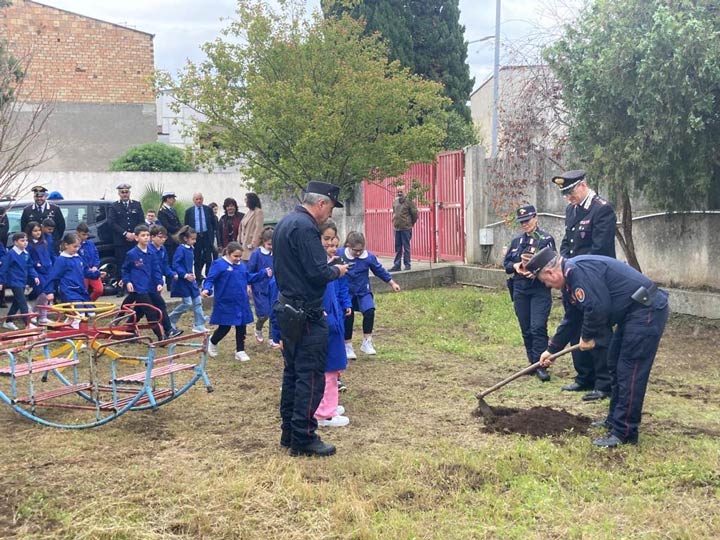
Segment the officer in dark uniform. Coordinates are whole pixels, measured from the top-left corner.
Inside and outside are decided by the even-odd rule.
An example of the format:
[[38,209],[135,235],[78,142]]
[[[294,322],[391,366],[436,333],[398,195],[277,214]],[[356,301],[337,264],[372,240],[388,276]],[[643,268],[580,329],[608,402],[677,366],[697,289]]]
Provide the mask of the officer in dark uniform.
[[[537,213],[534,206],[528,205],[516,209],[516,219],[523,231],[511,241],[503,263],[506,273],[512,274],[508,281],[516,315],[520,325],[528,360],[532,364],[538,361],[541,355],[547,348],[548,339],[547,324],[552,305],[551,292],[544,284],[534,279],[534,276],[526,271],[523,265],[540,249],[549,246],[555,249],[554,237],[539,229]],[[535,371],[536,376],[543,382],[550,381],[550,376],[545,368],[540,368]]]
[[[611,205],[588,187],[585,178],[586,174],[584,170],[572,170],[552,178],[553,183],[559,187],[563,195],[569,203],[566,209],[565,234],[560,247],[560,253],[563,257],[570,258],[581,255],[602,255],[615,258],[615,247],[616,215]],[[572,353],[574,365],[577,375],[574,382],[562,388],[567,391],[592,391],[582,397],[583,401],[591,401],[607,398],[610,394],[610,376],[607,365],[607,348],[611,338],[612,330],[608,327],[602,336],[597,338],[597,347],[590,351],[577,351]],[[577,336],[571,342],[577,342]]]
[[316,434],[317,423],[313,415],[323,397],[325,382],[325,369],[328,341],[328,326],[323,311],[322,300],[327,283],[347,273],[347,265],[328,266],[326,253],[322,246],[318,225],[330,218],[334,207],[342,208],[338,186],[314,180],[308,184],[303,204],[280,220],[273,234],[274,271],[279,293],[278,300],[273,307],[281,333],[283,345],[284,368],[280,408],[282,423],[281,445],[290,449],[290,455],[328,456],[335,453],[335,447],[322,441]]
[[23,209],[20,222],[21,230],[24,232],[28,224],[32,221],[42,223],[44,219],[52,219],[55,223],[55,228],[53,234],[54,246],[59,247],[60,243],[65,231],[66,225],[65,219],[61,211],[60,207],[47,201],[48,190],[42,186],[35,186],[31,188],[34,198],[34,203],[29,205]]
[[609,429],[607,436],[594,440],[592,444],[602,447],[613,447],[623,444],[637,444],[643,402],[650,372],[668,316],[668,294],[659,288],[648,278],[628,265],[609,257],[588,255],[567,260],[547,247],[536,254],[526,265],[526,269],[534,274],[546,285],[561,290],[566,308],[564,317],[540,360],[546,367],[552,364],[546,357],[561,350],[580,332],[580,349],[591,350],[608,325],[617,325],[610,346],[608,360],[613,376],[609,413],[606,420],[593,424]]
[[162,193],[161,206],[157,215],[158,220],[162,226],[164,226],[168,233],[168,238],[165,245],[168,256],[168,260],[172,263],[173,257],[178,245],[174,237],[178,232],[182,226],[181,222],[174,207],[176,200],[176,194],[172,191],[166,191]]
[[112,232],[115,255],[116,269],[116,276],[119,280],[121,276],[121,269],[127,252],[135,246],[135,236],[134,231],[136,226],[144,223],[144,213],[141,205],[139,201],[131,200],[130,195],[131,186],[124,182],[117,185],[119,200],[113,203],[108,210],[108,219]]

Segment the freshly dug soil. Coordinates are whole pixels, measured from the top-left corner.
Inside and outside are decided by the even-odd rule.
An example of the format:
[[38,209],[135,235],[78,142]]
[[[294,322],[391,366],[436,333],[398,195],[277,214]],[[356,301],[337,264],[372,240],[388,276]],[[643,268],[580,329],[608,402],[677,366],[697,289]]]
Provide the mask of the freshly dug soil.
[[586,433],[592,420],[588,417],[580,415],[573,415],[564,410],[557,410],[546,407],[534,407],[528,410],[521,410],[512,408],[497,407],[493,408],[496,418],[485,418],[476,410],[474,414],[485,421],[484,432],[491,433],[509,434],[516,433],[539,437],[553,436],[567,434],[577,435]]

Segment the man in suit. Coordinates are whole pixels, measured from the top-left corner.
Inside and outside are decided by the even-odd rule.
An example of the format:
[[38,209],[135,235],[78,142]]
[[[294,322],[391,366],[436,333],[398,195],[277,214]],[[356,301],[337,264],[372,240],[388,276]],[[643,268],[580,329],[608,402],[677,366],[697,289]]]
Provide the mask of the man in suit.
[[48,190],[42,186],[34,186],[31,190],[34,196],[34,203],[24,208],[21,217],[21,231],[24,232],[28,224],[32,221],[39,223],[48,218],[55,222],[55,228],[53,234],[54,246],[58,247],[65,231],[66,225],[64,217],[59,206],[48,202],[47,201]]
[[193,206],[186,210],[184,220],[184,224],[193,228],[197,234],[197,241],[194,247],[194,269],[196,278],[199,282],[206,275],[202,271],[205,266],[208,270],[212,262],[213,246],[216,235],[216,228],[214,216],[212,210],[209,206],[203,204],[204,198],[202,194],[198,192],[193,195]]
[[[615,258],[615,247],[616,215],[611,205],[587,185],[585,170],[572,170],[555,177],[551,180],[561,191],[563,196],[569,203],[566,209],[565,234],[560,246],[560,255],[569,259],[582,255],[600,255]],[[608,348],[613,332],[608,326],[602,336],[598,336],[596,348],[589,350],[575,351],[572,355],[576,373],[575,382],[563,387],[565,391],[591,391],[581,397],[585,402],[609,398],[611,390],[611,375],[608,369],[607,360]],[[573,343],[577,343],[580,336],[574,336]]]
[[176,200],[176,194],[172,191],[164,191],[162,194],[162,201],[160,209],[157,214],[157,218],[160,224],[167,230],[168,236],[165,246],[167,250],[169,262],[172,262],[175,251],[178,245],[173,236],[179,231],[182,226],[181,222],[174,207]]
[[144,214],[140,201],[130,200],[131,186],[124,182],[117,185],[119,200],[113,203],[108,210],[108,219],[112,232],[115,255],[116,269],[116,276],[119,280],[121,276],[121,269],[127,252],[134,247],[136,239],[134,232],[136,226],[144,223]]

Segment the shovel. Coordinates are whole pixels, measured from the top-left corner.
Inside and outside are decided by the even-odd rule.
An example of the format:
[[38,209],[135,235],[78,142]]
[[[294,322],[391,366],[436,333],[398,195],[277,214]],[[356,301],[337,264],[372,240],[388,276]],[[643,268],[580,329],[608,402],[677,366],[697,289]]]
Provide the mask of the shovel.
[[[478,410],[483,417],[491,419],[495,417],[495,414],[490,406],[484,401],[484,397],[522,376],[533,372],[541,366],[539,361],[519,371],[476,395],[478,402]],[[557,358],[573,351],[579,350],[579,344],[577,344],[549,356],[547,360],[554,360]]]

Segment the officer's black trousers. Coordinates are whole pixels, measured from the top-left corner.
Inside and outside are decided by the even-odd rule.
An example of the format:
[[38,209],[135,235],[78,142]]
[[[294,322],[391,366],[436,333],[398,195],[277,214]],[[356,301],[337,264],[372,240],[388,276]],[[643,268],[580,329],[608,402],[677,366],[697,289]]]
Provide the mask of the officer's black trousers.
[[[590,389],[610,393],[611,389],[611,377],[609,371],[607,362],[608,350],[607,346],[596,346],[595,348],[587,351],[575,351],[572,353],[573,363],[577,374],[575,380],[580,386]],[[579,337],[572,342],[577,344]]]
[[649,376],[668,316],[667,295],[664,291],[658,291],[653,307],[638,306],[629,313],[622,324],[618,326],[611,343],[608,361],[612,375],[612,391],[608,419],[613,434],[623,441],[635,443],[638,439],[638,429],[641,419],[643,403]]
[[548,341],[547,323],[552,304],[551,291],[545,287],[521,287],[516,284],[513,288],[513,302],[516,315],[518,319],[529,363],[534,363],[538,361],[543,352],[547,349]]
[[283,349],[284,368],[280,407],[283,431],[291,430],[291,447],[300,447],[312,443],[316,438],[317,423],[314,414],[323,397],[325,385],[325,368],[328,344],[328,327],[325,317],[317,320],[308,320],[299,343],[292,347],[282,335],[285,345]]

